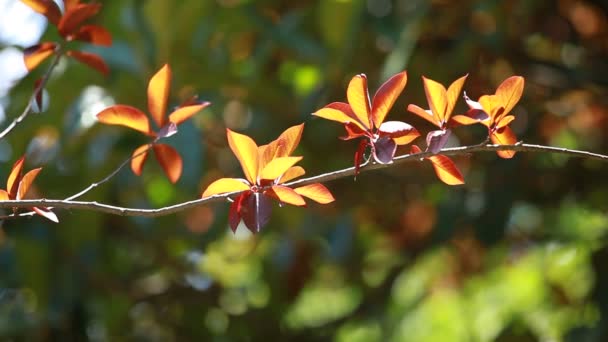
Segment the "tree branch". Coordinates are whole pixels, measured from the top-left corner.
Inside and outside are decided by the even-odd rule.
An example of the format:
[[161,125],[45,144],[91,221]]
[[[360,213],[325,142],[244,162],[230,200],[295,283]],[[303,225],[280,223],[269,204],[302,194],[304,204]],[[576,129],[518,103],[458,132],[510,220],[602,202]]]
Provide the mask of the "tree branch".
[[63,54],[63,50],[62,47],[59,47],[56,52],[54,58],[51,63],[47,70],[43,76],[39,84],[35,88],[33,94],[31,95],[28,103],[21,115],[14,119],[0,134],[0,139],[2,139],[15,128],[17,124],[21,123],[31,112],[34,101],[36,101],[36,97],[42,92],[51,75],[53,70],[58,63]]
[[[155,209],[146,209],[122,207],[96,202],[53,199],[45,199],[0,201],[0,208],[30,208],[35,206],[54,207],[54,208],[88,210],[110,214],[124,216],[155,217],[172,214],[202,205],[226,200],[241,192],[231,192],[180,203],[173,205]],[[549,146],[519,143],[514,145],[478,145],[448,148],[442,149],[439,154],[451,156],[464,155],[477,152],[494,152],[504,150],[523,152],[534,152],[562,154],[580,158],[596,160],[608,162],[608,155],[604,155],[590,152]],[[313,183],[325,182],[354,175],[355,167],[347,168],[302,179],[284,184],[291,187],[301,186]],[[366,165],[359,170],[364,172],[391,167],[403,163],[422,159],[433,155],[430,151],[414,154],[408,154],[395,157],[392,164],[381,164],[375,163]]]

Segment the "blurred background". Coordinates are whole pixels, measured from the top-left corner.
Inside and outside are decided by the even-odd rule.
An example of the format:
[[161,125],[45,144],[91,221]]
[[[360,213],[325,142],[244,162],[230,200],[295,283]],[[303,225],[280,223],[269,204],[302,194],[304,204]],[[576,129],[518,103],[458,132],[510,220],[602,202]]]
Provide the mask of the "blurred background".
[[[2,340],[181,341],[285,340],[299,341],[608,341],[607,165],[558,155],[518,153],[513,160],[500,160],[493,152],[454,158],[466,178],[465,186],[449,187],[438,181],[429,163],[411,163],[327,183],[337,200],[334,204],[275,208],[269,225],[257,236],[240,229],[233,235],[227,225],[228,204],[215,204],[156,219],[114,217],[86,211],[58,211],[59,225],[37,217],[2,222],[0,233],[0,335]],[[312,118],[310,114],[331,101],[344,101],[348,82],[355,73],[367,73],[371,93],[392,74],[407,69],[410,81],[387,119],[408,121],[424,134],[433,127],[404,110],[410,102],[427,108],[421,80],[422,74],[446,85],[469,72],[464,88],[472,99],[492,92],[509,75],[524,75],[527,84],[512,127],[522,141],[606,153],[608,149],[608,6],[605,1],[577,0],[541,1],[358,0],[290,1],[260,0],[105,1],[96,22],[111,31],[115,43],[109,49],[77,44],[77,48],[101,54],[112,69],[107,78],[73,60],[63,59],[48,82],[49,106],[45,112],[31,115],[0,143],[0,179],[5,179],[14,161],[27,152],[27,169],[45,166],[36,182],[35,195],[63,199],[109,174],[146,139],[140,134],[122,127],[95,124],[95,113],[117,102],[147,110],[146,88],[149,78],[167,61],[174,71],[171,107],[195,94],[214,104],[180,127],[179,134],[167,139],[184,157],[184,175],[174,187],[152,159],[138,178],[127,168],[82,199],[149,209],[198,198],[208,183],[222,176],[241,177],[241,169],[226,144],[225,127],[250,135],[261,145],[275,138],[288,126],[307,123],[297,155],[305,156],[301,164],[310,176],[351,166],[357,142],[336,139],[344,133],[340,124]],[[58,39],[56,28],[17,0],[0,0],[0,115],[3,127],[21,113],[48,62],[27,75],[22,62],[22,49],[38,42]],[[449,141],[450,146],[476,144],[486,139],[484,127],[457,128]],[[467,109],[460,99],[456,114]]]

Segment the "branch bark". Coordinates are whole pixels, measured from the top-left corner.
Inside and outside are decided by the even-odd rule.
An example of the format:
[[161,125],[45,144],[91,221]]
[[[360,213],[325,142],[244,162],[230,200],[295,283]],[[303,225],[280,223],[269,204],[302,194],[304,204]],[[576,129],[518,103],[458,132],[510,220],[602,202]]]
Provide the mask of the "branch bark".
[[[55,199],[45,199],[1,201],[0,208],[30,208],[35,206],[54,207],[52,208],[87,210],[116,215],[125,216],[154,217],[169,215],[199,206],[215,202],[225,201],[241,192],[231,192],[180,203],[165,207],[152,209],[122,207],[93,201],[82,201]],[[596,160],[608,162],[608,155],[557,147],[519,143],[514,145],[497,145],[487,144],[448,148],[442,149],[439,154],[454,156],[465,155],[478,152],[494,152],[502,150],[507,150],[521,152],[533,152],[562,154],[580,158]],[[283,184],[292,187],[302,186],[313,183],[326,182],[354,175],[355,171],[354,166],[343,169],[326,173]],[[391,167],[407,162],[416,161],[434,154],[430,152],[422,152],[422,153],[402,155],[394,158],[393,163],[389,164],[382,164],[372,163],[360,168],[360,172],[364,172]],[[30,213],[24,213],[24,217]],[[10,217],[20,216],[17,214]]]

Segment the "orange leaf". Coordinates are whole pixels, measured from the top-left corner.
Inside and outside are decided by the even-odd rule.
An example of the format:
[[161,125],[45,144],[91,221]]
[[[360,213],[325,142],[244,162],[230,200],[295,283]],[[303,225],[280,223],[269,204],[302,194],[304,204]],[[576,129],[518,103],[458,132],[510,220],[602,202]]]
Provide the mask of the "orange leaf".
[[496,129],[499,130],[505,127],[511,123],[515,118],[513,115],[509,115],[502,117],[499,122],[496,123]]
[[297,193],[292,189],[288,187],[280,185],[274,185],[266,193],[270,196],[277,198],[281,202],[291,204],[297,206],[305,206],[306,204],[304,198]]
[[120,125],[128,127],[144,133],[144,134],[153,136],[155,134],[151,130],[149,121],[146,115],[138,109],[127,105],[114,105],[103,110],[96,115],[99,122],[112,125]]
[[189,119],[191,117],[205,108],[210,105],[210,102],[205,102],[198,104],[194,105],[190,105],[177,108],[176,110],[169,115],[169,121],[174,123],[178,125]]
[[102,58],[95,54],[86,52],[71,50],[67,52],[67,55],[72,57],[78,61],[85,64],[101,73],[105,76],[109,73],[109,68]]
[[168,145],[164,144],[155,144],[153,148],[156,158],[161,166],[166,175],[171,183],[176,183],[180,177],[182,173],[183,165],[182,159],[178,152],[172,147]]
[[143,169],[145,163],[147,159],[150,147],[148,144],[146,144],[139,147],[133,152],[131,162],[131,168],[134,174],[141,176]]
[[404,71],[393,76],[383,84],[377,91],[374,96],[372,104],[372,117],[375,127],[378,128],[384,121],[387,114],[394,104],[397,98],[401,93],[405,87],[407,82],[407,73]]
[[295,192],[310,199],[322,204],[332,203],[335,199],[329,190],[323,185],[319,183],[315,183],[307,185],[294,189]]
[[36,212],[39,215],[44,217],[53,222],[57,223],[59,222],[58,218],[54,212],[53,212],[49,209],[45,207],[32,207],[32,210]]
[[468,73],[453,82],[449,87],[446,94],[447,98],[447,105],[446,114],[444,120],[449,122],[449,118],[453,111],[457,101],[460,96],[461,91],[465,81],[468,76]]
[[98,13],[101,8],[101,4],[91,3],[93,4],[78,4],[67,9],[64,14],[61,18],[58,24],[59,33],[63,36],[67,38],[70,34],[73,34],[76,30],[82,23]]
[[28,172],[23,176],[19,182],[19,185],[16,197],[16,200],[20,200],[24,198],[28,191],[31,185],[40,171],[43,169],[41,168],[37,168]]
[[429,110],[425,110],[418,106],[413,104],[409,104],[407,108],[407,110],[416,115],[424,119],[437,126],[441,126],[440,125],[438,118]]
[[7,191],[10,198],[16,198],[17,192],[22,176],[23,165],[25,160],[25,156],[23,156],[15,162],[13,166],[7,180]]
[[258,148],[255,142],[249,137],[245,135],[237,133],[227,128],[227,135],[229,146],[239,161],[240,163],[246,178],[251,184],[257,184],[258,168]]
[[96,25],[84,25],[70,38],[73,40],[78,40],[88,42],[95,45],[106,46],[111,46],[112,42],[112,37],[110,33],[104,28]]
[[446,156],[442,155],[434,155],[426,158],[432,163],[435,170],[436,175],[440,180],[449,185],[455,185],[464,184],[464,179],[462,175],[452,160]]
[[24,61],[26,68],[30,71],[37,67],[41,63],[55,52],[56,43],[42,43],[28,48],[24,50]]
[[[517,143],[517,139],[510,127],[506,126],[500,130],[496,130],[490,134],[491,141],[495,144],[500,145],[513,145]],[[505,150],[503,151],[497,151],[498,156],[505,159],[509,159],[513,157],[516,152],[512,151]]]
[[447,108],[447,98],[446,91],[445,87],[441,84],[431,79],[427,78],[423,76],[423,81],[426,97],[431,111],[439,123],[444,122]]
[[67,11],[71,9],[77,5],[79,4],[80,0],[64,0],[64,3],[65,11]]
[[169,65],[165,64],[149,81],[147,93],[149,111],[153,119],[159,128],[164,126],[166,120],[165,115],[171,82],[172,73]]
[[474,124],[483,123],[483,121],[481,121],[475,118],[465,115],[457,115],[452,117],[452,121],[458,124],[463,125],[470,125]]
[[0,189],[0,201],[3,201],[10,200],[10,197],[7,191]]
[[218,194],[231,192],[238,191],[242,191],[249,190],[250,186],[245,180],[233,178],[221,178],[211,183],[202,194],[202,198]]
[[331,108],[326,106],[326,107],[322,108],[314,113],[313,115],[329,120],[336,121],[342,123],[351,123],[355,125],[364,131],[369,129],[363,126],[356,118],[351,117],[344,112],[335,108]]
[[305,174],[305,170],[300,166],[294,166],[290,168],[281,176],[279,183],[284,183],[299,177]]
[[301,139],[302,134],[304,127],[304,123],[299,125],[293,126],[285,130],[277,139],[277,150],[276,157],[286,157],[290,155],[295,150],[299,143]]
[[370,105],[366,76],[364,73],[353,77],[350,82],[347,89],[347,96],[349,104],[359,121],[364,125],[366,130],[370,130],[372,126],[371,120]]
[[520,99],[522,95],[524,86],[524,78],[520,76],[512,76],[503,81],[496,91],[496,96],[500,104],[504,109],[502,115],[506,115],[510,112]]
[[20,0],[25,4],[37,12],[44,15],[49,21],[55,25],[57,25],[61,17],[61,11],[57,5],[53,0]]
[[388,136],[392,138],[396,145],[403,145],[407,144],[411,142],[420,136],[419,132],[412,126],[406,123],[399,121],[387,121],[382,124],[378,129],[380,136]]
[[264,168],[259,174],[260,179],[271,180],[277,179],[283,175],[287,170],[293,166],[303,158],[301,157],[277,157],[279,158],[272,159]]

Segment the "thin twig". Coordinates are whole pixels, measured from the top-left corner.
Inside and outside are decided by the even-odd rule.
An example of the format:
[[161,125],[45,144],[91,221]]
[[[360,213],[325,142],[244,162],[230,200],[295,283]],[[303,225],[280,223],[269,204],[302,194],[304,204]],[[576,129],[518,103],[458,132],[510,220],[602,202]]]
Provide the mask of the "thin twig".
[[33,104],[40,92],[42,92],[45,86],[51,75],[53,70],[58,63],[63,54],[63,49],[60,47],[56,50],[54,58],[42,78],[40,83],[35,87],[34,91],[29,100],[27,105],[23,111],[21,115],[14,119],[0,134],[0,139],[2,139],[10,132],[30,114]]
[[[45,199],[10,201],[0,201],[0,208],[30,208],[34,206],[55,207],[53,208],[90,210],[114,215],[127,216],[154,217],[167,215],[214,202],[225,201],[241,192],[236,192],[220,194],[200,199],[184,202],[169,206],[155,209],[147,209],[120,207],[97,202]],[[476,145],[441,149],[440,154],[453,156],[464,155],[476,152],[494,152],[504,150],[523,152],[538,152],[562,154],[580,158],[596,160],[608,162],[608,155],[604,155],[590,152],[549,146],[519,143],[515,145]],[[355,167],[350,167],[345,169],[330,172],[284,184],[291,187],[301,186],[319,182],[325,182],[354,175]],[[405,162],[418,160],[433,155],[430,151],[414,154],[408,154],[396,157],[392,164],[370,164],[359,170],[362,172],[391,167]]]

